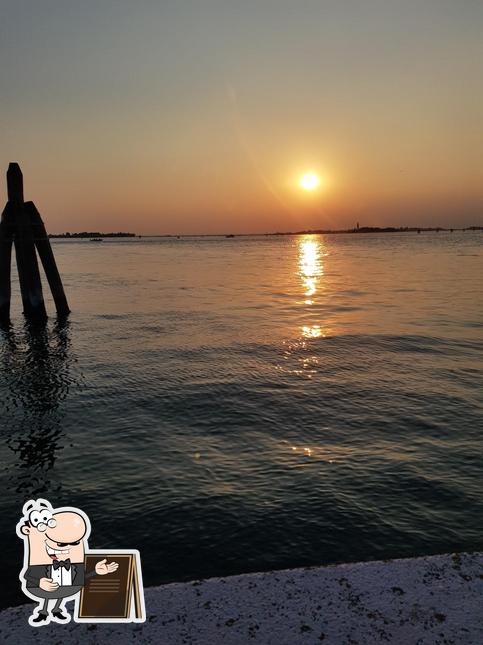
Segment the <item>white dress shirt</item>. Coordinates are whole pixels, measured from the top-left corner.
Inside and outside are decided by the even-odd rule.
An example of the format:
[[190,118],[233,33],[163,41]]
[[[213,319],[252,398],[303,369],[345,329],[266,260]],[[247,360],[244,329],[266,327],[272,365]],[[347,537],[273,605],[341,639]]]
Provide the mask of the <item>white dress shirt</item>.
[[51,575],[52,581],[58,583],[59,586],[72,586],[72,564],[68,571],[62,566],[60,566],[55,570],[52,564],[51,568]]

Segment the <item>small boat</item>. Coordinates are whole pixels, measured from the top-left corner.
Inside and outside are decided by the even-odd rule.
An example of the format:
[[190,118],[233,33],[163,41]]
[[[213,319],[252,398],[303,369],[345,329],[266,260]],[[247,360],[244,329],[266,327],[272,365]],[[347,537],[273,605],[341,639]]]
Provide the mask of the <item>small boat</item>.
[[101,242],[103,241],[102,238],[92,238],[88,241],[93,242]]

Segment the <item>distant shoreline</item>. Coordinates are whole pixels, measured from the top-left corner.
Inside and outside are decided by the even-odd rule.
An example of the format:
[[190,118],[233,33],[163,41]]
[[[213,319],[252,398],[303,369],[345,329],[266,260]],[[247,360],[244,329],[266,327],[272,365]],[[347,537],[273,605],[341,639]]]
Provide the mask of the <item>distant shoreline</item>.
[[451,227],[453,228],[435,227],[361,227],[349,229],[331,230],[318,229],[314,230],[312,229],[286,233],[281,232],[269,233],[265,235],[291,235],[314,234],[351,234],[384,233],[415,232],[419,233],[424,232],[446,232],[483,230],[483,226],[470,226],[472,227],[461,228]]
[[73,238],[77,239],[92,238],[115,237],[137,237],[136,233],[122,232],[112,232],[108,233],[92,232],[85,232],[73,233],[68,232],[60,234],[49,234],[49,238],[64,238],[69,239]]
[[397,233],[406,232],[414,232],[418,233],[429,232],[481,231],[483,231],[483,226],[471,226],[466,228],[422,227],[364,227],[348,229],[311,229],[298,231],[280,232],[256,233],[239,233],[235,234],[217,233],[193,234],[155,234],[151,235],[147,234],[141,235],[129,232],[111,232],[107,233],[93,232],[68,233],[56,234],[49,234],[49,238],[72,239],[113,238],[145,238],[149,237],[162,238],[205,237],[224,237],[228,238],[256,236],[288,236],[316,234],[330,235],[343,234]]

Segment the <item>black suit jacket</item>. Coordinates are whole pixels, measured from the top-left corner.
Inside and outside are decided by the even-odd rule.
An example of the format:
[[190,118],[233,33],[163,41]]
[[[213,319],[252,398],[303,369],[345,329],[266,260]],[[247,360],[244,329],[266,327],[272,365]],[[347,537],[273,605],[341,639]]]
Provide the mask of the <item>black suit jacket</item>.
[[[24,575],[27,587],[39,587],[39,582],[41,578],[51,578],[51,565],[30,565],[27,569]],[[84,563],[71,563],[72,571],[72,586],[84,586],[86,577],[88,578],[96,574],[95,570],[87,574],[85,572],[85,567]]]

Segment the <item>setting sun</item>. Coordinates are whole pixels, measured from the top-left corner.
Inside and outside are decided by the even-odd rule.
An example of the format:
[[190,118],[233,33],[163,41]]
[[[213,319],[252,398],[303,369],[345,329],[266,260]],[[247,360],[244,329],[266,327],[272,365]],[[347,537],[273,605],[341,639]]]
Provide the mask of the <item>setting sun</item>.
[[320,183],[320,179],[316,174],[312,173],[306,173],[300,178],[299,183],[300,187],[308,191],[313,191],[318,187]]

